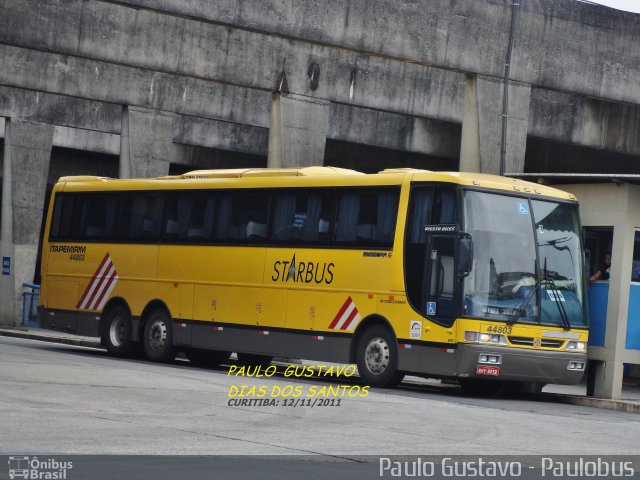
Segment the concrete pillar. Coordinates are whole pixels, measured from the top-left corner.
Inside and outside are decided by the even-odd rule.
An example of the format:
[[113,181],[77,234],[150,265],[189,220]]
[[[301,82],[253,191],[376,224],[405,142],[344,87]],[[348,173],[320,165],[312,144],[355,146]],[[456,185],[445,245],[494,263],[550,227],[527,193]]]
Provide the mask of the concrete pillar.
[[612,266],[610,274],[607,313],[607,325],[605,339],[605,348],[606,354],[604,364],[596,370],[594,393],[596,397],[617,399],[621,397],[623,373],[623,360],[625,352],[631,272],[632,267],[635,229],[634,224],[623,219],[615,223],[614,228],[612,255]]
[[0,249],[4,261],[8,258],[10,268],[7,276],[4,268],[0,280],[0,324],[13,325],[20,323],[22,282],[33,282],[40,233],[54,130],[54,125],[12,119],[8,119],[5,128],[5,144],[3,168],[3,184]]
[[329,124],[329,112],[330,102],[299,95],[276,92],[273,96],[269,134],[268,167],[273,168],[290,168],[323,165],[326,140]]
[[589,367],[592,371],[589,372],[589,376],[593,376],[593,392],[589,392],[589,384],[587,394],[593,393],[595,397],[611,399],[619,399],[621,396],[621,390],[623,379],[623,362],[613,361],[591,361]]
[[123,105],[121,123],[120,147],[119,168],[119,178],[123,179],[127,179],[131,178],[130,171],[130,154],[129,131],[129,107]]
[[129,106],[123,114],[121,140],[120,167],[120,177],[125,178],[147,178],[168,175],[171,160],[177,158],[177,147],[173,142],[173,125],[175,118],[175,114],[161,111]]
[[505,166],[501,172],[501,151],[503,104],[503,83],[502,79],[477,75],[468,75],[466,84],[460,155],[460,170],[495,174],[508,173],[522,173],[524,168],[531,90],[531,85],[511,82],[509,86]]

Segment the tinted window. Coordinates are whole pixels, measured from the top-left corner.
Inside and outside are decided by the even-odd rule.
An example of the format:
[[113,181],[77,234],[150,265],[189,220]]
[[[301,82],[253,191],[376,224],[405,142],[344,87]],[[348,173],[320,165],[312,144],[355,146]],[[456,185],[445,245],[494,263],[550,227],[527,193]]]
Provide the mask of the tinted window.
[[55,239],[80,240],[105,240],[113,238],[116,224],[118,204],[116,195],[102,193],[73,193],[69,194],[56,194],[51,230],[51,237]]
[[271,227],[270,240],[276,243],[327,244],[331,225],[332,207],[332,190],[316,190],[298,191],[292,190],[274,194],[274,208]]
[[135,192],[121,195],[122,205],[118,223],[117,238],[123,240],[135,241],[154,240],[160,239],[163,202],[162,201],[162,194],[154,192]]
[[267,227],[269,196],[266,192],[244,191],[221,193],[218,202],[218,208],[215,226],[215,240],[231,243],[265,243],[267,236]]
[[212,236],[214,222],[215,204],[215,197],[212,192],[172,192],[167,194],[165,201],[165,216],[163,224],[163,239],[170,242],[194,242],[210,240]]
[[389,247],[393,244],[397,214],[399,191],[394,189],[362,189],[358,190],[339,190],[337,194],[337,211],[333,242],[337,245],[343,245]]
[[115,195],[107,194],[83,194],[77,199],[81,201],[81,205],[77,205],[79,208],[79,216],[78,237],[91,240],[104,240],[113,238],[114,234],[117,215],[117,199]]
[[78,236],[78,223],[79,209],[75,208],[76,200],[81,197],[78,195],[67,195],[59,193],[55,197],[54,208],[51,229],[51,237],[55,239],[63,239],[74,238]]

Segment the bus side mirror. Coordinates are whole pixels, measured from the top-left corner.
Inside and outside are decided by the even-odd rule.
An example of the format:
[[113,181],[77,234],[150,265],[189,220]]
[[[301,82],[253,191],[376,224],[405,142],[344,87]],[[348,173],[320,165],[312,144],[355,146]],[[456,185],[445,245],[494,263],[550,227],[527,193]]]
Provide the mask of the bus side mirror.
[[457,265],[457,275],[462,278],[468,276],[472,269],[473,255],[473,245],[471,236],[466,235],[458,239],[458,243],[457,250],[458,254]]

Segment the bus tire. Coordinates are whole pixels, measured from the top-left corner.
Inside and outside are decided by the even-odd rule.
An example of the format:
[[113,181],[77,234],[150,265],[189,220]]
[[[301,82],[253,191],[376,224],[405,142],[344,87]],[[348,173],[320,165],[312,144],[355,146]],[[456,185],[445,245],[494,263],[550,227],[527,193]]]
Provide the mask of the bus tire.
[[404,373],[397,370],[398,360],[398,352],[397,341],[389,329],[382,325],[375,325],[366,330],[360,338],[356,348],[356,361],[359,374],[364,383],[373,387],[390,388],[395,386],[401,382],[404,377]]
[[268,367],[271,363],[273,359],[273,356],[244,353],[238,352],[237,355],[239,365],[248,366],[253,366]]
[[132,339],[133,335],[132,323],[129,312],[124,306],[117,305],[105,312],[104,319],[104,325],[102,333],[102,343],[110,354],[120,357],[130,356],[134,351],[135,345]]
[[175,359],[175,354],[172,331],[173,330],[172,319],[164,309],[160,308],[154,310],[149,314],[145,323],[142,343],[145,355],[149,360],[159,362],[167,362]]
[[225,351],[201,349],[193,348],[185,351],[186,356],[193,365],[204,367],[216,367],[228,361],[231,354],[231,352]]

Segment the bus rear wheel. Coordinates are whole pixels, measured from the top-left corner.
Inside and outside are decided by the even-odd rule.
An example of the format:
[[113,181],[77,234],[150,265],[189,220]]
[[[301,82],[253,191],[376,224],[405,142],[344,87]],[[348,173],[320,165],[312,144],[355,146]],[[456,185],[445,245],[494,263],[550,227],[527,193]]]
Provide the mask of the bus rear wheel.
[[194,348],[186,351],[185,353],[190,362],[196,366],[209,367],[216,367],[230,359],[231,352],[215,350],[198,349]]
[[102,343],[110,354],[121,357],[127,356],[132,354],[135,348],[135,344],[133,340],[131,319],[128,311],[124,306],[117,305],[107,311],[104,315],[104,325],[102,333]]
[[165,310],[160,308],[152,311],[145,323],[143,338],[143,347],[145,354],[149,360],[160,362],[167,362],[173,360],[175,356],[175,352],[173,344],[172,325],[172,320]]
[[366,330],[358,342],[356,349],[356,361],[358,368],[358,372],[364,383],[376,387],[389,388],[395,386],[401,382],[405,374],[397,370],[398,360],[398,349],[396,340],[388,328],[381,325],[376,325]]

